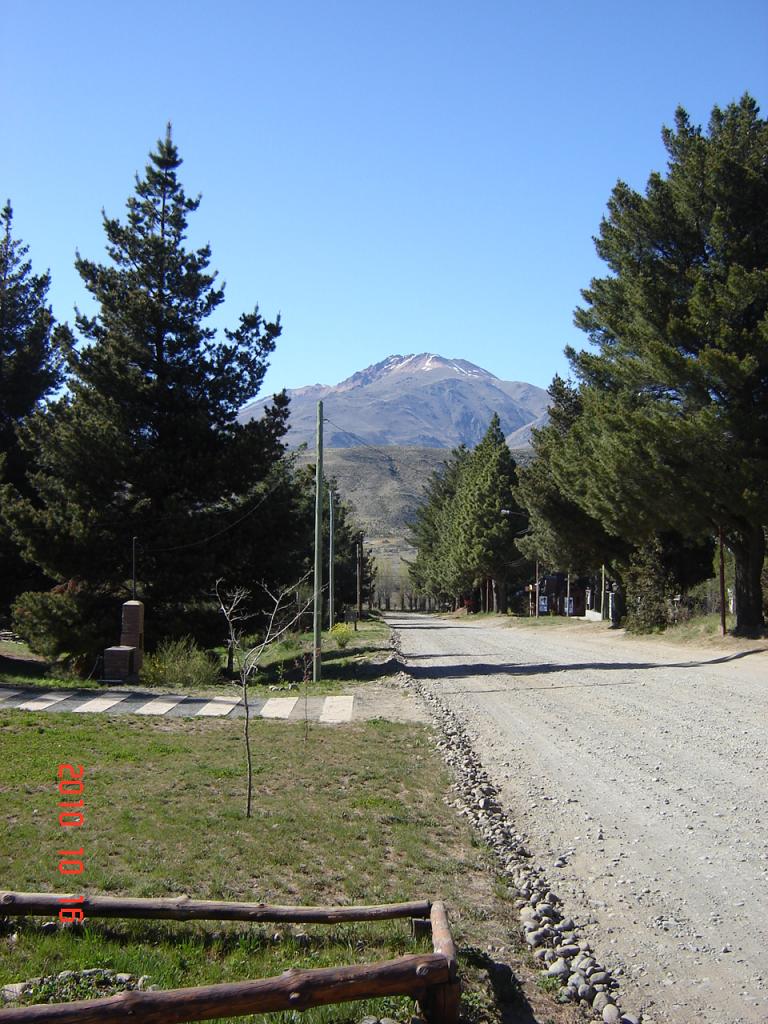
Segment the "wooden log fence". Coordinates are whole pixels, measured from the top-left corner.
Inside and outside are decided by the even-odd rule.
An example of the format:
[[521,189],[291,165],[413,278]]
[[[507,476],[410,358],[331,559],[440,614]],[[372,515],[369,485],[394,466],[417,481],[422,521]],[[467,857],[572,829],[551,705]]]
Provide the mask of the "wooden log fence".
[[[396,904],[344,907],[290,907],[251,903],[195,900],[183,895],[171,898],[143,898],[96,896],[84,896],[77,906],[82,909],[86,917],[168,919],[177,920],[226,920],[254,922],[315,923],[323,924],[374,921],[402,918],[424,917],[430,915],[430,901],[416,901]],[[32,893],[1,891],[0,896],[0,915],[13,916],[57,915],[64,901],[77,898],[70,894]]]
[[[80,904],[87,916],[190,920],[238,920],[255,922],[326,923],[385,920],[399,918],[428,919],[432,926],[433,954],[415,954],[373,964],[306,970],[289,970],[278,976],[250,981],[162,991],[128,991],[106,998],[55,1004],[41,1004],[0,1011],[1,1024],[173,1024],[246,1014],[308,1009],[316,1006],[394,995],[408,995],[416,1000],[428,1024],[457,1024],[460,992],[457,970],[457,957],[444,902],[417,901],[366,907],[279,907],[256,904],[191,900],[187,898],[153,899],[90,896]],[[0,915],[49,915],[60,907],[63,896],[51,894],[1,892]]]

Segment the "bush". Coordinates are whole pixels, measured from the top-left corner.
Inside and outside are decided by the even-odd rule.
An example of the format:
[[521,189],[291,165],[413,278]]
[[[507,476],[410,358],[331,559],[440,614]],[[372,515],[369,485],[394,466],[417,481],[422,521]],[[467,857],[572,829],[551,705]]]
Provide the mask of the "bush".
[[27,592],[19,596],[14,605],[12,623],[14,631],[28,643],[30,650],[48,659],[61,659],[67,667],[77,673],[86,674],[91,670],[95,658],[119,636],[120,620],[120,609],[116,602],[95,594],[73,582],[48,592]]
[[167,687],[174,690],[178,689],[215,686],[221,681],[219,665],[210,655],[199,647],[191,637],[186,636],[179,639],[170,639],[162,641],[154,653],[146,657],[141,672],[141,682],[147,685]]
[[626,576],[627,594],[627,627],[629,631],[637,633],[651,633],[665,629],[669,621],[669,602],[672,592],[672,585],[664,564],[662,546],[658,538],[653,538],[633,553]]
[[330,632],[331,637],[335,640],[339,649],[346,649],[352,638],[352,632],[346,623],[337,623],[332,628]]

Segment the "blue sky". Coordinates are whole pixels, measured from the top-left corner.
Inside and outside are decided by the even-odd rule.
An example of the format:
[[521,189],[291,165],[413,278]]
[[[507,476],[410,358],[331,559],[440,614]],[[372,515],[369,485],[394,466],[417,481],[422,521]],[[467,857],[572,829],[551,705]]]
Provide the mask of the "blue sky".
[[282,314],[284,329],[262,393],[316,382],[331,383],[391,354],[430,351],[471,360],[502,377],[547,386],[555,372],[567,373],[562,347],[584,343],[571,321],[580,291],[601,268],[591,243],[617,178],[642,189],[650,171],[666,166],[659,132],[682,103],[696,123],[706,123],[713,104],[725,105],[749,91],[768,113],[768,5],[762,0],[607,3],[419,2],[352,2],[145,0],[103,2],[0,0],[4,38],[0,114],[0,197],[13,201],[15,234],[28,243],[35,270],[52,270],[51,301],[58,319],[72,321],[74,305],[87,308],[87,296],[72,264],[76,248],[91,260],[105,257],[101,209],[121,217],[136,174],[169,119],[184,163],[180,175],[188,193],[204,197],[189,226],[192,244],[211,242],[214,266],[228,286],[219,324],[234,326],[240,313],[258,303],[264,315]]

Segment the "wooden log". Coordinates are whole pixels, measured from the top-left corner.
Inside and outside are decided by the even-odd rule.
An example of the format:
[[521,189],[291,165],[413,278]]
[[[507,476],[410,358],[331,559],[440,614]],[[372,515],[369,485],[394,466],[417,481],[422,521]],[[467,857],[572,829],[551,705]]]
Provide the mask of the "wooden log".
[[419,1004],[420,1009],[428,1024],[457,1024],[459,1016],[461,987],[459,981],[452,981],[447,984],[428,989]]
[[457,953],[455,944],[451,933],[445,905],[442,901],[437,901],[431,907],[430,916],[434,951],[445,956],[451,966],[451,976],[454,981],[457,975]]
[[374,964],[307,970],[289,970],[280,976],[260,980],[155,992],[131,991],[103,999],[54,1004],[43,1004],[1,1011],[3,1024],[121,1024],[139,1020],[144,1024],[177,1024],[226,1016],[305,1009],[315,1006],[392,995],[410,995],[422,1002],[429,988],[448,985],[450,972],[445,956],[433,954],[407,956]]
[[[416,901],[408,903],[346,907],[299,907],[271,906],[265,904],[194,900],[186,896],[170,898],[142,898],[99,896],[85,896],[77,905],[87,917],[132,918],[190,920],[233,920],[255,922],[320,923],[360,922],[425,916],[429,914],[430,902]],[[0,915],[24,916],[29,915],[57,916],[63,900],[75,898],[69,894],[33,893],[2,891],[0,895]]]

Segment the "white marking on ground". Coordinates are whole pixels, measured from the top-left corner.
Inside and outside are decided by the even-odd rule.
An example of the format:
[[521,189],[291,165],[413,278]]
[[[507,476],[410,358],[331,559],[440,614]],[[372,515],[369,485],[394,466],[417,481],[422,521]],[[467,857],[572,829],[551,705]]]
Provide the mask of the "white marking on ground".
[[240,698],[231,698],[217,697],[206,703],[197,713],[198,716],[206,716],[210,717],[217,716],[226,716],[236,706],[240,703]]
[[323,709],[320,715],[319,721],[327,723],[337,723],[351,721],[354,703],[354,696],[330,696],[326,698]]
[[176,697],[172,698],[160,696],[152,699],[132,713],[143,715],[161,715],[166,713],[175,707],[185,699],[185,696]]
[[272,698],[267,700],[260,712],[261,717],[268,718],[288,719],[298,700],[297,696],[293,698]]
[[6,691],[0,691],[0,702],[4,701],[13,697],[24,691],[11,690]]
[[74,695],[73,693],[58,691],[53,691],[34,698],[19,705],[16,709],[34,711],[43,710]]
[[83,704],[72,710],[76,713],[90,713],[103,712],[126,699],[128,695],[126,694],[108,693],[87,701]]

